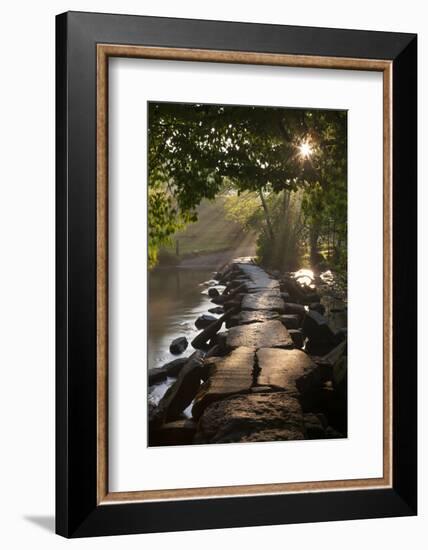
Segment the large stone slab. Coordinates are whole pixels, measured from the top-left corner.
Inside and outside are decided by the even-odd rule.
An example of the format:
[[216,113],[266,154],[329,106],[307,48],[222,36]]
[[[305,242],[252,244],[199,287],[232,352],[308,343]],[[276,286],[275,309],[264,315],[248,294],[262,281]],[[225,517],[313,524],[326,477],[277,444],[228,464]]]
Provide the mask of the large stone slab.
[[309,356],[301,350],[293,349],[289,350],[279,349],[259,349],[257,352],[257,363],[260,370],[257,380],[257,385],[266,385],[285,390],[293,394],[307,392],[321,385],[324,380],[322,368],[315,364]]
[[185,365],[192,364],[200,367],[204,354],[199,350],[197,350],[188,357],[186,358],[180,358],[170,362],[163,366],[162,369],[166,371],[168,376],[171,377],[176,378]]
[[266,321],[279,319],[279,315],[277,312],[268,310],[262,310],[260,311],[243,311],[236,316],[237,324],[246,324],[266,322]]
[[302,331],[299,329],[288,329],[289,334],[292,339],[293,342],[295,347],[299,349],[302,349],[304,345],[304,337]]
[[256,394],[237,396],[216,402],[207,407],[198,424],[198,430],[194,440],[195,443],[227,443],[288,440],[300,440],[305,438],[305,431],[302,411],[298,400],[290,394],[283,392]]
[[243,297],[241,305],[242,310],[252,310],[254,311],[267,310],[279,312],[284,312],[284,302],[281,297],[279,292],[274,290],[275,291],[267,291],[259,292],[252,294],[248,294]]
[[254,293],[271,290],[280,292],[279,282],[275,280],[269,279],[264,279],[257,282],[250,281],[246,282],[244,287],[247,293]]
[[215,315],[202,314],[197,318],[195,322],[195,326],[198,330],[202,330],[206,328],[212,323],[216,321],[217,321],[217,317],[213,316]]
[[242,347],[267,348],[274,347],[286,348],[293,347],[293,343],[288,331],[280,321],[274,320],[259,323],[255,323],[237,326],[229,329],[226,338],[226,346],[231,349]]
[[346,387],[347,377],[347,341],[343,341],[328,353],[322,357],[314,357],[314,361],[325,369],[327,374],[329,373],[335,389],[344,389],[343,386]]
[[339,332],[334,332],[329,325],[327,319],[317,311],[309,310],[306,314],[303,320],[302,329],[303,333],[308,337],[308,341],[305,347],[306,351],[312,355],[321,356],[326,354],[330,351],[345,338],[344,334]]
[[177,377],[180,371],[188,361],[189,361],[190,357],[181,357],[167,363],[162,366],[162,370],[166,371],[167,375],[168,376],[173,377]]
[[234,308],[231,308],[224,313],[221,317],[214,321],[210,324],[195,337],[192,341],[192,346],[196,349],[202,349],[206,348],[207,341],[214,337],[221,328],[223,323],[236,312]]
[[178,419],[180,415],[192,402],[198,390],[203,373],[203,362],[201,358],[194,354],[186,364],[180,371],[177,379],[172,386],[170,386],[160,401],[151,419],[152,426],[159,426],[164,423]]
[[308,305],[313,302],[320,302],[320,296],[314,292],[314,290],[309,287],[300,285],[295,278],[285,277],[280,281],[281,290],[288,292],[293,300],[302,304]]
[[241,272],[257,287],[265,289],[279,289],[279,282],[275,279],[271,278],[263,269],[253,264],[242,263],[244,264],[236,264]]
[[297,314],[284,314],[286,315],[281,315],[279,320],[280,320],[287,329],[298,329],[300,325],[300,316]]
[[255,358],[255,349],[250,347],[239,347],[226,356],[222,357],[211,357],[205,360],[205,366],[210,365],[210,374],[207,380],[200,388],[195,398],[192,410],[192,414],[195,419],[199,418],[205,408],[211,403],[231,395],[244,392],[249,391],[253,383],[253,373]]
[[149,430],[149,446],[185,445],[189,445],[193,442],[193,438],[196,432],[196,423],[188,419],[183,419],[181,420],[173,421],[156,428],[156,427]]
[[306,336],[313,341],[320,342],[328,342],[334,343],[336,339],[335,340],[335,335],[330,327],[326,318],[322,315],[316,311],[310,309],[305,315],[303,320],[302,329]]
[[306,311],[305,307],[301,304],[294,303],[290,302],[285,302],[284,309],[284,313],[287,314],[295,314],[299,315],[303,320],[304,315],[305,317]]
[[158,384],[166,380],[168,375],[166,370],[162,368],[152,368],[154,369],[149,369],[148,374],[148,382],[149,386],[151,386],[155,384]]

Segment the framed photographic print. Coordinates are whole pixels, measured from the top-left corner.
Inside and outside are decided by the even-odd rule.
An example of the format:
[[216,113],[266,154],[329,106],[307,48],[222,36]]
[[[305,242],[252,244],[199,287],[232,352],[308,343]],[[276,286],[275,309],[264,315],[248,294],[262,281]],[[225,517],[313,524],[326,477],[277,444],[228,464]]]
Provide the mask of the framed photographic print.
[[73,537],[414,515],[417,509],[416,418],[416,35],[408,34],[68,12],[57,16],[57,433],[57,533]]

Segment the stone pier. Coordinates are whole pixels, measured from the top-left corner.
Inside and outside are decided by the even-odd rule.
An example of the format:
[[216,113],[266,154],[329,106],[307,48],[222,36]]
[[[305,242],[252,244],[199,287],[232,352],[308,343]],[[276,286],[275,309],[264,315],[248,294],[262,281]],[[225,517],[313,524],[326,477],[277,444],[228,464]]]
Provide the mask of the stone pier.
[[[224,294],[213,296],[214,303],[222,303],[223,314],[219,320],[206,317],[198,322],[203,330],[193,341],[192,345],[201,349],[188,363],[183,362],[176,381],[161,400],[156,410],[152,411],[150,422],[150,445],[167,445],[296,440],[347,436],[330,426],[327,418],[334,386],[334,372],[338,364],[346,363],[346,343],[343,336],[332,331],[322,315],[311,310],[304,304],[315,294],[313,289],[300,300],[300,294],[305,293],[291,280],[281,281],[247,259],[236,261],[222,269],[215,279],[225,285]],[[310,354],[306,348],[322,349],[324,357]],[[182,412],[191,403],[191,418],[184,418]]]

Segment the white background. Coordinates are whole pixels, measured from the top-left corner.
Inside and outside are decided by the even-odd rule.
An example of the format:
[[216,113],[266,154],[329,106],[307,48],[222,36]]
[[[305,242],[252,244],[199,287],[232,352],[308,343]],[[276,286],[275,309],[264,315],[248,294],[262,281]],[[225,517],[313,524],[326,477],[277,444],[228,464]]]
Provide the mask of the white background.
[[[321,3],[317,0],[281,3],[274,0],[259,2],[220,0],[216,2],[186,1],[78,1],[40,2],[10,2],[2,6],[0,33],[2,49],[0,100],[0,134],[1,138],[0,187],[2,194],[0,201],[0,362],[2,373],[0,392],[1,449],[0,456],[0,544],[5,548],[57,548],[71,545],[75,548],[140,548],[144,545],[160,548],[188,549],[242,546],[253,549],[269,545],[282,547],[352,549],[381,546],[390,549],[425,548],[428,523],[426,513],[427,484],[424,469],[420,471],[420,516],[415,518],[312,524],[83,540],[68,542],[53,535],[54,487],[54,134],[54,14],[69,9],[290,24],[384,30],[420,33],[419,84],[425,84],[428,21],[421,1],[394,2],[390,0],[347,2],[340,0]],[[419,387],[421,420],[419,424],[420,444],[420,463],[426,462],[426,408],[427,378],[423,368],[426,347],[423,341],[424,328],[420,314],[420,367]],[[421,214],[427,211],[426,193],[421,186],[426,172],[422,153],[426,148],[426,108],[420,103],[420,191],[419,206],[421,231],[426,227]],[[426,278],[425,257],[420,257],[420,281]],[[427,306],[422,288],[419,300],[420,312]],[[421,253],[427,241],[422,235],[418,245]]]
[[[346,71],[275,67],[252,67],[236,65],[130,59],[112,59],[109,65],[109,94],[109,237],[109,320],[109,486],[111,491],[161,489],[382,477],[382,331],[383,145],[383,80],[380,72]],[[348,110],[348,150],[349,342],[349,426],[347,438],[332,441],[275,442],[246,445],[219,445],[146,448],[147,351],[142,336],[147,331],[145,312],[147,308],[147,266],[144,251],[147,245],[145,210],[147,206],[146,157],[147,100],[309,107]],[[215,467],[226,462],[227,468]],[[270,466],[254,468],[254,464]],[[370,362],[366,359],[370,348]]]

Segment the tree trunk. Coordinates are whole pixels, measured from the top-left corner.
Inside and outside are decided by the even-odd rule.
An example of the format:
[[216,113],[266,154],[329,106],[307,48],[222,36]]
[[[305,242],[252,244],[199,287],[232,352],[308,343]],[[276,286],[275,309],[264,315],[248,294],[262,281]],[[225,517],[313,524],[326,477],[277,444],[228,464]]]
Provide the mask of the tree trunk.
[[290,192],[284,189],[283,193],[283,197],[282,210],[284,215],[288,213],[289,206],[290,200]]
[[319,229],[319,225],[317,224],[313,224],[310,229],[310,233],[309,237],[310,241],[310,253],[312,268],[314,267],[317,262],[318,264],[318,245]]
[[263,194],[262,188],[259,188],[259,194],[262,204],[264,211],[267,226],[269,234],[270,237],[273,242],[274,239],[274,233],[272,223],[270,218],[270,214],[268,208],[265,198]]

